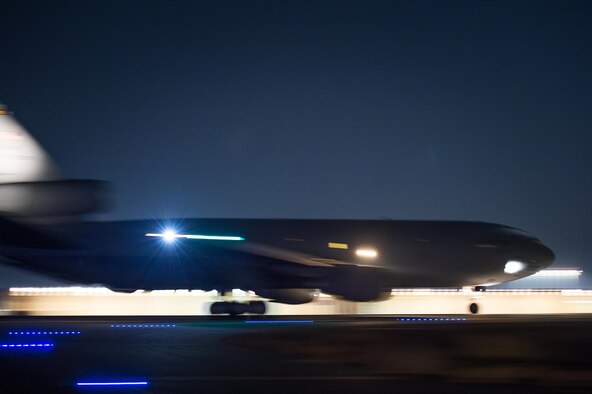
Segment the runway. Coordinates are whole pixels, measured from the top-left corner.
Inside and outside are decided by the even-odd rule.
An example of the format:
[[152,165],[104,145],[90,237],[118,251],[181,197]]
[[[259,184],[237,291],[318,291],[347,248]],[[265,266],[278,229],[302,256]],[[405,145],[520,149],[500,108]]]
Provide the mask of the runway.
[[[210,393],[237,392],[391,392],[395,389],[399,392],[589,392],[592,387],[592,362],[587,353],[592,346],[592,315],[511,317],[507,316],[405,316],[384,317],[314,316],[235,318],[170,316],[165,318],[119,317],[84,318],[6,317],[0,319],[0,366],[3,390],[41,392],[117,392],[154,393],[185,392]],[[110,383],[126,383],[114,387]]]

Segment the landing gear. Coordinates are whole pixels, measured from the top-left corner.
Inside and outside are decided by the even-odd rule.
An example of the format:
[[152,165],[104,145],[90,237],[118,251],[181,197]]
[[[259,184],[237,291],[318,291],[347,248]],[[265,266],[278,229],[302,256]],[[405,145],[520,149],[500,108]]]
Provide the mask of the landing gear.
[[227,314],[231,315],[252,314],[265,314],[266,310],[266,304],[262,301],[252,301],[247,303],[233,302],[229,302],[226,301],[222,302],[215,302],[210,306],[210,310],[211,314]]
[[266,310],[266,306],[265,302],[261,301],[253,301],[249,303],[249,309],[250,309],[249,313],[256,314],[261,314],[261,315],[265,314]]
[[479,307],[477,303],[471,303],[469,306],[469,311],[473,314],[477,314],[479,310]]

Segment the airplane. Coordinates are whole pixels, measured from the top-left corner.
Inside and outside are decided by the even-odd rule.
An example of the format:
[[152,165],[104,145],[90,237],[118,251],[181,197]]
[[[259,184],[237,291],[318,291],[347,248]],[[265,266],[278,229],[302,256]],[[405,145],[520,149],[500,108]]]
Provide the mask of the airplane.
[[[389,297],[393,288],[459,288],[468,287],[481,291],[487,286],[525,277],[549,266],[555,260],[552,250],[530,233],[505,225],[473,221],[286,219],[179,219],[111,221],[83,221],[82,215],[100,210],[108,199],[109,185],[102,181],[64,179],[55,163],[43,149],[4,106],[0,106],[0,253],[5,259],[4,263],[80,284],[101,284],[115,291],[132,292],[137,290],[194,289],[226,291],[237,288],[251,291],[272,302],[295,304],[311,303],[321,291],[342,299],[359,302],[384,300]],[[218,302],[211,305],[212,314],[265,313],[265,302],[255,301],[250,303]],[[478,304],[470,304],[471,313],[478,313]]]

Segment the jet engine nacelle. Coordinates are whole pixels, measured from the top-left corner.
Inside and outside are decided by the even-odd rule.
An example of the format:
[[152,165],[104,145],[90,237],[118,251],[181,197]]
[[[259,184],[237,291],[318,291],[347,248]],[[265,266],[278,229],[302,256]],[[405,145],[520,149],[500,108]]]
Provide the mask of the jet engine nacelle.
[[57,181],[25,182],[0,184],[0,214],[10,217],[31,218],[57,217],[72,216],[94,212],[103,208],[107,205],[108,184],[106,182],[91,180],[61,180]]
[[254,292],[261,297],[269,299],[274,302],[293,305],[309,303],[313,300],[317,292],[316,289],[259,289]]
[[390,296],[391,290],[382,285],[385,277],[385,270],[377,267],[355,266],[339,266],[332,269],[334,271],[328,280],[328,284],[320,290],[324,292],[349,301],[362,302],[387,300]]

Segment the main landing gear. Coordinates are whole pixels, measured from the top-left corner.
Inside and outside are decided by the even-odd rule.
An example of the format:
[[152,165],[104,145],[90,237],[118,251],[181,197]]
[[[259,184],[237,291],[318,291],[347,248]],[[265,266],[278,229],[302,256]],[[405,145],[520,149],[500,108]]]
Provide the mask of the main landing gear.
[[[469,310],[471,314],[478,314],[479,312],[479,305],[476,303],[474,302],[469,305]],[[471,290],[474,292],[485,292],[487,289],[487,287],[485,286],[476,286]]]
[[226,314],[230,315],[253,314],[265,314],[266,310],[266,304],[262,301],[253,301],[245,303],[225,301],[220,302],[215,302],[210,306],[210,310],[211,314]]

